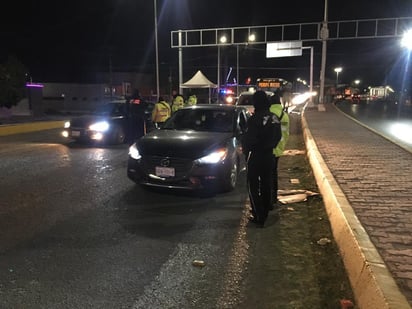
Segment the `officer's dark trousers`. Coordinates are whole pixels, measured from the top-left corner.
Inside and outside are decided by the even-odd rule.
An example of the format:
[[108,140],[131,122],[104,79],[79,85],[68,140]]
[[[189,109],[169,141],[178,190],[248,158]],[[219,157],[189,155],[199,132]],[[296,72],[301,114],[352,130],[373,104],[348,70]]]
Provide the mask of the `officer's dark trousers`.
[[273,167],[273,171],[272,176],[273,174],[272,181],[273,179],[272,186],[272,202],[275,203],[277,202],[278,198],[277,199],[278,183],[278,165],[279,157],[273,155],[273,164],[272,169]]
[[272,149],[262,152],[252,152],[249,157],[248,162],[247,182],[249,197],[252,209],[252,214],[259,223],[264,223],[268,215],[269,210],[272,205],[273,167],[272,169],[273,161]]

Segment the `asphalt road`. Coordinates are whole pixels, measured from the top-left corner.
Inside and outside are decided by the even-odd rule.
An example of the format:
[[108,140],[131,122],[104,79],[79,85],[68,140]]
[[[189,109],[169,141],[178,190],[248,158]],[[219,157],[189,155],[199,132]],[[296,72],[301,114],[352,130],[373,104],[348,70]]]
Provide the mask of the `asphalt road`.
[[354,104],[350,101],[341,101],[337,103],[339,108],[345,113],[357,120],[364,125],[390,140],[411,152],[412,152],[412,125],[412,106],[398,105],[389,102],[375,101],[362,101],[358,104]]
[[[257,229],[247,223],[248,205],[244,175],[235,191],[210,197],[199,197],[188,194],[144,190],[130,181],[126,175],[127,146],[97,147],[67,143],[55,129],[46,131],[0,137],[0,269],[0,308],[238,308],[339,308],[339,298],[351,298],[337,249],[332,242],[324,247],[316,243],[320,238],[331,239],[327,216],[319,199],[312,203],[298,203],[282,208],[279,214],[272,213],[265,229]],[[292,185],[289,178],[310,178],[309,167],[302,154],[283,160],[280,181],[282,187],[298,188],[305,184]],[[298,113],[294,115],[290,146],[304,149]],[[306,189],[316,190],[314,179],[309,179]],[[195,260],[204,261],[204,267],[192,265]]]
[[[207,309],[207,300],[215,301],[221,289],[218,279],[223,272],[238,229],[243,217],[242,207],[246,197],[242,188],[230,194],[205,199],[179,194],[173,195],[157,192],[143,191],[126,177],[127,146],[103,148],[62,144],[55,129],[41,133],[33,133],[1,138],[1,155],[0,236],[0,307],[5,308],[72,308],[128,308],[133,305],[139,308],[152,301],[155,292],[158,304],[153,304],[153,308],[166,306],[188,308],[200,298]],[[205,274],[191,264],[194,259],[205,260],[212,272]],[[216,283],[205,290],[192,288],[206,281]]]

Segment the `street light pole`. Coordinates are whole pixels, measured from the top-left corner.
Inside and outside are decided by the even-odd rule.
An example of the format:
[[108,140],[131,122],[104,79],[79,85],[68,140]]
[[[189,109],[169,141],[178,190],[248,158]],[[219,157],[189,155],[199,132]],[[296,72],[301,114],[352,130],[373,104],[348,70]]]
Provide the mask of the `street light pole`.
[[218,45],[218,49],[217,62],[217,103],[221,103],[219,102],[220,98],[220,45]]
[[154,17],[155,37],[155,43],[156,71],[156,102],[159,98],[159,94],[160,90],[159,83],[159,65],[158,38],[158,32],[157,13],[157,4],[156,0],[154,0]]
[[329,36],[328,23],[328,17],[327,13],[328,11],[328,4],[327,0],[325,0],[324,9],[324,18],[320,34],[322,41],[322,59],[321,63],[320,82],[320,88],[319,101],[318,110],[321,111],[325,111],[324,102],[324,98],[325,76],[326,61],[327,45],[327,40]]
[[182,44],[182,32],[183,31],[179,30],[178,37],[179,50],[178,54],[179,60],[179,94],[183,94],[183,90],[182,86],[183,82],[183,63]]
[[220,95],[221,80],[220,76],[221,72],[220,71],[220,65],[221,59],[220,61],[221,55],[221,44],[226,44],[227,40],[227,37],[224,35],[219,38],[218,50],[218,54],[217,71],[217,81],[218,101],[219,103]]

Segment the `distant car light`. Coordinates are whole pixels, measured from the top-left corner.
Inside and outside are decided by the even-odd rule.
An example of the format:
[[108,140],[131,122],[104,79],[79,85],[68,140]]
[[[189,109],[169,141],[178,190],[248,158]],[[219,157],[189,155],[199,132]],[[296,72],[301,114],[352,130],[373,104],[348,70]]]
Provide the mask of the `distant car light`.
[[70,137],[69,136],[69,134],[67,130],[65,130],[62,132],[62,136],[66,138]]
[[195,161],[199,164],[215,164],[222,161],[226,158],[228,151],[226,148],[221,148],[223,149],[219,149],[213,152],[208,155],[198,159]]
[[227,96],[226,99],[226,103],[229,104],[233,104],[234,102],[234,100],[233,96]]
[[64,127],[65,129],[70,128],[71,123],[69,122],[71,121],[67,121],[64,123]]
[[135,142],[134,144],[132,144],[129,148],[129,156],[134,159],[137,160],[141,159],[141,156],[137,148],[137,146]]
[[101,140],[105,137],[104,136],[101,132],[96,132],[98,133],[93,134],[90,138],[94,140],[100,141]]
[[293,97],[292,102],[293,104],[298,105],[306,102],[312,95],[310,92],[306,92],[306,93],[295,95],[297,96]]
[[104,132],[108,130],[110,126],[108,122],[104,121],[100,122],[98,122],[93,124],[89,126],[89,129],[95,131],[100,132]]

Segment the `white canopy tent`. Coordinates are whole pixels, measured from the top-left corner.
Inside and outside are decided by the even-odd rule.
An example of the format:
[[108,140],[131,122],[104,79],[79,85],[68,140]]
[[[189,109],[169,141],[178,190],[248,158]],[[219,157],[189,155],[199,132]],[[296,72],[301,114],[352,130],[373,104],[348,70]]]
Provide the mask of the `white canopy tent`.
[[209,90],[209,104],[211,101],[211,91],[210,93],[211,88],[217,88],[217,85],[212,82],[199,70],[198,70],[194,76],[191,79],[184,83],[180,85],[182,89],[183,88],[208,88]]

